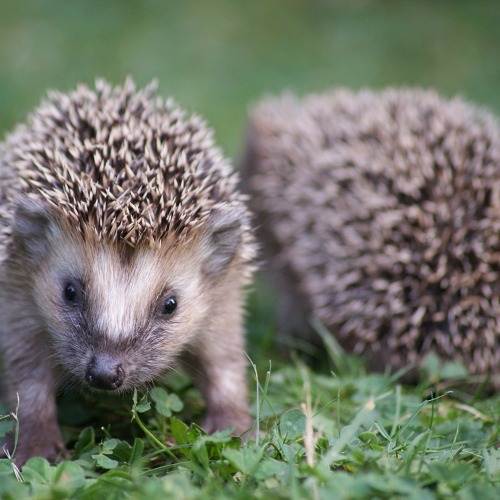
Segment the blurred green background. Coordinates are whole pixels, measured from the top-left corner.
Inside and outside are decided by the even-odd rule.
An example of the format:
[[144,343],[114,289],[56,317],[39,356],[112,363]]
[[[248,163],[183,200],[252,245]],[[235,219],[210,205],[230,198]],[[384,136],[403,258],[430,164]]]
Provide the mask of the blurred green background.
[[356,88],[395,85],[434,87],[446,95],[461,94],[500,113],[500,0],[494,0],[217,0],[0,0],[0,133],[9,130],[38,102],[48,88],[70,89],[79,81],[92,83],[97,75],[118,83],[131,74],[141,86],[153,78],[159,78],[161,94],[175,96],[181,105],[205,116],[217,132],[218,141],[230,156],[236,156],[248,105],[264,93],[276,93],[286,88],[302,93],[340,86]]
[[[0,0],[0,131],[2,135],[25,117],[49,88],[71,89],[79,80],[92,84],[96,76],[102,76],[114,83],[122,82],[126,75],[132,75],[140,86],[157,77],[161,95],[173,95],[183,107],[202,114],[215,129],[218,142],[232,158],[238,158],[248,106],[262,95],[289,89],[301,94],[338,86],[352,87],[417,86],[432,87],[449,96],[459,94],[500,114],[500,0],[164,0]],[[252,297],[252,331],[269,329],[269,323],[259,311],[270,308],[268,297],[261,292]]]

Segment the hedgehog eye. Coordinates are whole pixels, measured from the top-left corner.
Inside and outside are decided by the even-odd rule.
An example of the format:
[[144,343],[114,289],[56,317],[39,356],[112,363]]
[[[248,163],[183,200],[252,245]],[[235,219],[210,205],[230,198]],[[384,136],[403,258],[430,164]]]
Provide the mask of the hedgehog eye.
[[75,284],[71,282],[69,282],[65,284],[63,293],[66,303],[71,304],[77,304],[79,301],[80,296],[80,292],[79,287]]
[[174,296],[170,296],[172,297],[169,297],[164,301],[162,309],[161,314],[166,315],[170,315],[174,312],[177,307],[177,300]]

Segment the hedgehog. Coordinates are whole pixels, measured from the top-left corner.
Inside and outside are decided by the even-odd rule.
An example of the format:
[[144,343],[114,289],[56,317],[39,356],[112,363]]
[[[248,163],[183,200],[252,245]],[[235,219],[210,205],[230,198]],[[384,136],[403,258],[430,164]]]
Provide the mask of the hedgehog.
[[444,361],[459,361],[477,380],[489,376],[493,382],[500,371],[500,130],[498,120],[489,112],[456,97],[447,99],[428,89],[386,89],[381,91],[339,89],[299,98],[289,93],[260,100],[250,113],[245,153],[242,162],[242,173],[260,229],[260,237],[280,299],[279,330],[306,332],[311,340],[311,318],[326,327],[348,351],[364,356],[372,370],[412,368],[406,380],[416,380],[419,365],[428,353],[435,353]]
[[35,454],[52,459],[65,450],[56,416],[55,397],[59,389],[69,386],[105,393],[118,393],[135,388],[147,388],[151,382],[180,364],[190,371],[207,404],[203,426],[208,432],[233,427],[235,433],[244,433],[251,425],[247,397],[243,329],[243,300],[254,266],[255,244],[245,198],[239,190],[237,173],[215,145],[211,129],[197,115],[189,116],[172,101],[158,98],[154,83],[138,91],[130,78],[120,87],[98,80],[94,89],[82,84],[70,93],[51,92],[23,125],[19,125],[0,147],[0,339],[4,370],[3,385],[6,403],[14,408],[18,397],[19,440],[15,459],[21,463]]

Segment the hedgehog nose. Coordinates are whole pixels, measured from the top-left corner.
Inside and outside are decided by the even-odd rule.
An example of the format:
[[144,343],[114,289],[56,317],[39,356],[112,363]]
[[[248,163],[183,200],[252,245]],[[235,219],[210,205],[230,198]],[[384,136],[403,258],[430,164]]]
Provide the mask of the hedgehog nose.
[[125,377],[125,373],[121,364],[112,358],[104,356],[94,356],[88,365],[85,377],[87,383],[92,387],[105,390],[114,390],[120,387],[123,383]]

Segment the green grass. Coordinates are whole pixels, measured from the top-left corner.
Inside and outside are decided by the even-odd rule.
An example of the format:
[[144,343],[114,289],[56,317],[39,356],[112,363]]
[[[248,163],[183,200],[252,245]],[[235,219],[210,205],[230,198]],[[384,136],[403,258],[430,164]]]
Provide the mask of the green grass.
[[[257,439],[242,440],[225,431],[207,436],[198,425],[185,423],[200,412],[200,396],[180,374],[173,374],[148,394],[124,400],[121,409],[114,403],[112,424],[80,428],[66,424],[63,429],[73,451],[71,459],[52,465],[40,457],[29,460],[19,473],[8,459],[0,461],[0,498],[185,498],[472,498],[497,498],[500,490],[500,452],[498,448],[500,397],[480,398],[456,388],[464,383],[464,368],[455,364],[443,365],[429,357],[422,369],[422,384],[412,387],[401,386],[395,376],[366,373],[359,361],[344,355],[343,373],[316,373],[298,360],[260,373],[254,401],[261,401],[254,409],[261,429]],[[109,423],[109,408],[99,417]]]
[[[465,392],[463,369],[454,365],[440,366],[436,360],[427,359],[420,386],[403,386],[394,376],[366,373],[361,362],[341,354],[336,347],[328,344],[329,360],[310,369],[300,351],[287,363],[274,349],[273,296],[260,286],[250,299],[248,351],[257,368],[260,386],[251,391],[261,431],[258,441],[243,442],[223,432],[209,438],[194,423],[203,413],[203,401],[187,379],[173,373],[148,398],[152,407],[139,396],[135,405],[131,397],[111,406],[69,394],[63,396],[58,404],[65,438],[74,456],[56,465],[32,458],[17,477],[10,460],[0,461],[0,498],[249,498],[482,498],[500,498],[499,395],[485,396],[479,387]],[[340,85],[353,88],[403,85],[433,87],[445,95],[459,94],[500,113],[500,29],[500,3],[496,0],[251,0],[124,1],[3,0],[0,5],[0,133],[10,131],[37,104],[48,88],[71,89],[80,81],[92,83],[97,75],[118,83],[131,74],[140,85],[158,77],[160,95],[173,95],[181,105],[206,117],[215,130],[218,141],[233,158],[238,158],[248,106],[262,95],[290,89],[302,94]],[[8,415],[0,424],[0,434],[12,420]]]

